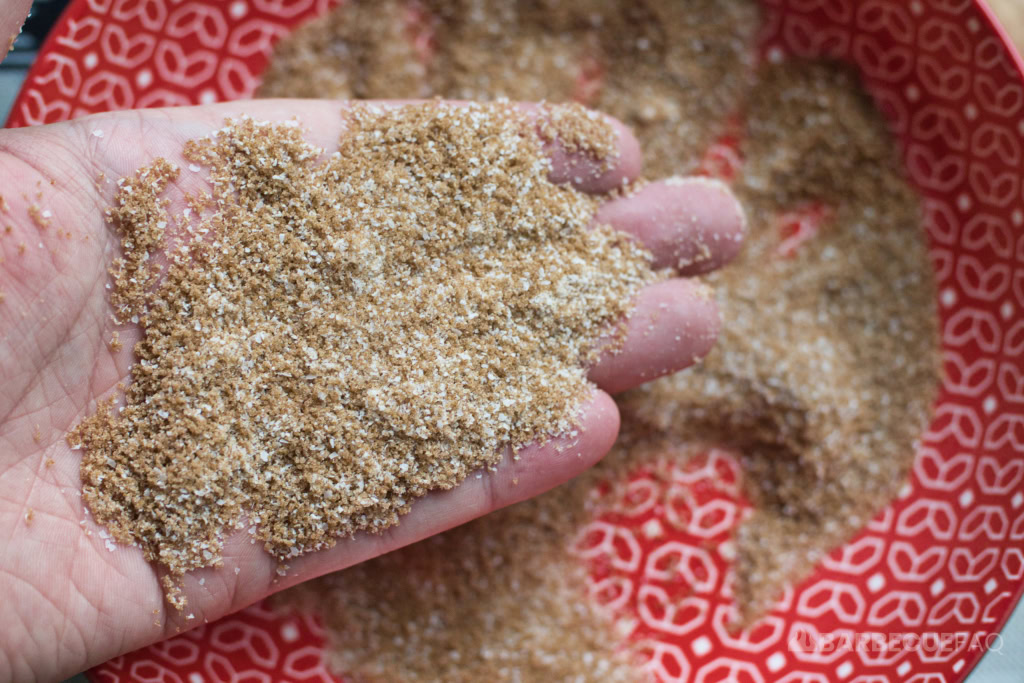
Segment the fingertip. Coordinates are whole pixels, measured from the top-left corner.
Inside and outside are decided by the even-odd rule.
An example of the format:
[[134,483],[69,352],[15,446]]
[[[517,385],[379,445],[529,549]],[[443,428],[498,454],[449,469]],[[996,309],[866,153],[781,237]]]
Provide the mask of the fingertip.
[[711,256],[703,260],[696,258],[691,266],[685,266],[687,256],[683,254],[677,268],[682,274],[691,275],[706,273],[730,262],[740,253],[747,230],[747,218],[745,209],[728,184],[718,179],[700,176],[669,178],[664,182],[675,189],[676,201],[690,208],[691,214],[690,220],[698,226],[699,241],[706,245]]
[[[497,471],[494,475],[506,490],[518,493],[528,493],[521,488],[516,492],[515,487],[527,482],[526,490],[538,487],[542,490],[571,479],[602,459],[608,453],[618,436],[620,425],[620,417],[618,407],[613,398],[604,391],[595,387],[590,395],[580,408],[576,424],[568,433],[560,435],[544,443],[532,444],[517,453],[516,466]],[[510,484],[513,479],[519,483],[515,486]],[[529,485],[533,479],[538,479],[534,485]],[[530,495],[536,495],[535,489]]]
[[579,428],[584,436],[584,448],[579,451],[579,457],[584,466],[578,471],[580,472],[598,462],[610,451],[618,436],[620,429],[620,414],[617,405],[612,397],[604,391],[595,388],[593,395],[581,414],[581,423]]
[[617,162],[617,168],[613,170],[618,174],[607,180],[610,190],[639,178],[643,164],[643,152],[639,141],[634,134],[631,128],[614,117],[606,116],[606,119],[615,132],[619,142],[618,147],[619,156]]
[[607,224],[637,238],[654,256],[654,268],[673,268],[682,275],[702,274],[723,266],[737,256],[742,247],[747,221],[744,209],[729,187],[719,180],[701,177],[677,177],[650,183],[632,195],[613,200],[601,207],[595,218],[596,222]]
[[590,371],[589,378],[605,391],[614,394],[690,366],[704,358],[714,346],[721,326],[719,310],[709,287],[697,281],[679,278],[656,283],[647,287],[638,295],[633,313],[628,321],[624,339],[618,352],[606,353]]
[[580,191],[592,194],[606,193],[624,185],[638,177],[642,167],[642,153],[639,142],[628,126],[614,118],[603,114],[599,114],[611,128],[617,141],[614,154],[604,159],[599,159],[585,152],[568,150],[556,140],[545,144],[552,166],[549,176],[550,181],[557,184],[570,184]]

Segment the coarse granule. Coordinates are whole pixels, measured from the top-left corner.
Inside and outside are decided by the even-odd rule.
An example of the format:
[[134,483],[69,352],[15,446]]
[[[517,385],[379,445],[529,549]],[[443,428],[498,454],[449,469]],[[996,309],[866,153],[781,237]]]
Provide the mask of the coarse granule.
[[[395,108],[353,107],[337,151],[320,162],[322,151],[306,143],[299,126],[241,119],[186,147],[187,159],[207,167],[214,192],[206,212],[172,217],[162,193],[179,171],[163,160],[122,181],[110,217],[121,233],[124,255],[114,264],[112,303],[118,321],[137,321],[145,330],[121,408],[108,401],[74,430],[69,440],[87,449],[82,463],[84,496],[94,517],[120,542],[135,543],[169,570],[168,599],[181,607],[173,578],[192,568],[219,565],[224,534],[236,528],[244,513],[267,550],[281,560],[328,546],[358,530],[378,532],[392,525],[425,492],[454,487],[473,470],[497,464],[505,450],[570,431],[590,390],[585,368],[607,347],[598,341],[622,326],[634,295],[654,278],[646,251],[609,227],[589,225],[599,200],[546,179],[551,167],[532,117],[509,104],[455,106],[433,103]],[[557,124],[569,134],[593,128],[594,121],[574,109]],[[606,125],[594,145],[605,146],[614,134]],[[166,248],[169,264],[162,270],[156,255]]]
[[[850,537],[897,492],[914,457],[914,440],[927,422],[940,377],[933,276],[920,226],[920,203],[901,175],[894,144],[877,112],[851,75],[838,67],[801,63],[751,68],[757,8],[747,0],[579,3],[434,0],[418,18],[395,13],[405,2],[351,2],[280,41],[262,87],[264,95],[288,96],[311,64],[320,73],[343,72],[350,81],[337,89],[309,86],[308,96],[401,98],[421,94],[486,99],[501,95],[527,99],[584,100],[635,126],[651,177],[686,173],[737,114],[743,134],[743,165],[735,186],[751,219],[745,250],[737,262],[711,277],[726,320],[719,343],[704,367],[657,381],[622,398],[624,436],[610,455],[588,473],[548,494],[488,517],[424,543],[286,592],[278,600],[317,606],[328,626],[329,654],[340,671],[399,680],[435,680],[434,670],[457,680],[464,670],[490,680],[527,680],[528,661],[490,667],[483,655],[524,627],[556,638],[569,629],[603,627],[612,644],[610,616],[597,611],[580,613],[593,623],[568,625],[563,609],[584,600],[582,580],[562,584],[559,598],[505,632],[502,619],[522,602],[549,598],[520,577],[543,565],[554,575],[579,576],[566,547],[580,526],[596,514],[581,503],[598,483],[617,483],[667,447],[694,440],[732,443],[747,459],[746,485],[759,511],[738,530],[737,599],[745,620],[759,613],[784,585],[803,577],[821,556]],[[413,57],[368,59],[368,54],[397,56],[397,46],[356,44],[351,37],[382,29],[396,15],[404,24],[425,23],[435,40]],[[824,206],[819,233],[802,243],[786,239],[778,214]],[[427,83],[389,87],[388,72],[413,73],[407,59],[416,59]],[[567,644],[559,656],[568,661],[607,657],[612,650]],[[501,559],[500,570],[482,570],[474,549],[486,544]],[[407,588],[399,597],[381,588],[393,581]],[[795,245],[791,254],[779,251],[785,240]],[[581,667],[581,679],[602,680]],[[439,597],[458,590],[461,601]]]
[[612,114],[631,127],[642,141],[665,143],[645,145],[645,169],[653,177],[694,171],[706,141],[720,133],[728,116],[734,113],[748,84],[754,60],[753,40],[758,24],[758,7],[751,1],[691,0],[541,0],[530,2],[490,0],[352,0],[331,13],[304,26],[277,43],[259,92],[262,97],[409,98],[436,96],[452,99],[488,100],[503,96],[515,101],[575,101]]
[[28,207],[28,213],[32,222],[40,228],[44,229],[49,227],[51,223],[51,212],[48,210],[42,210],[37,204],[33,204]]

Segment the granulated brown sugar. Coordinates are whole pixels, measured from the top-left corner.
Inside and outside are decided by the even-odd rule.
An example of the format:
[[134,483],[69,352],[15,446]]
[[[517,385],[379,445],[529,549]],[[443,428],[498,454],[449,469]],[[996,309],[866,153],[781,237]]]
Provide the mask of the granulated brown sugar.
[[542,105],[543,116],[537,127],[538,133],[546,143],[558,144],[569,154],[586,154],[594,158],[601,160],[598,169],[602,171],[607,169],[617,142],[610,129],[599,115],[577,103],[564,103],[557,106]]
[[48,210],[43,210],[36,204],[29,205],[28,212],[29,216],[32,222],[40,228],[44,229],[49,227],[51,223],[51,212]]
[[482,681],[630,681],[638,679],[626,652],[619,651],[608,618],[597,605],[579,598],[585,568],[565,553],[567,535],[586,520],[588,495],[596,480],[588,473],[557,491],[497,512],[417,544],[288,591],[278,600],[283,606],[314,610],[323,616],[332,643],[326,653],[330,667],[362,681]]
[[386,92],[391,97],[419,98],[429,96],[424,82],[425,71],[412,41],[408,40],[410,3],[386,1],[380,2],[356,2],[346,4],[343,20],[337,21],[343,13],[334,13],[297,31],[293,37],[279,44],[279,50],[286,52],[273,60],[264,76],[265,96],[307,97],[311,98],[372,99]]
[[[136,544],[174,575],[220,562],[223,538],[246,514],[252,535],[281,560],[324,547],[358,530],[380,531],[396,523],[417,496],[457,485],[470,471],[496,464],[504,450],[572,430],[580,406],[591,390],[584,367],[602,351],[599,340],[623,323],[634,294],[654,277],[642,248],[609,228],[590,225],[598,199],[552,183],[535,120],[509,104],[455,106],[432,104],[387,109],[354,107],[336,153],[319,162],[321,151],[305,142],[299,125],[236,121],[185,148],[191,162],[208,166],[214,193],[208,211],[171,216],[162,193],[179,171],[162,159],[121,183],[110,217],[121,233],[124,255],[114,263],[111,302],[118,320],[137,322],[145,329],[122,407],[107,403],[75,429],[70,440],[87,448],[82,465],[85,498],[93,515],[118,541]],[[556,131],[593,153],[614,149],[615,132],[579,108],[551,108]],[[181,606],[170,577],[166,585],[171,603]],[[162,270],[155,255],[167,249],[170,264]]]
[[[511,2],[484,0],[431,0],[403,15],[403,2],[352,2],[281,41],[265,77],[262,94],[334,97],[496,97],[586,101],[634,125],[647,157],[650,177],[689,172],[735,114],[739,114],[745,164],[735,184],[752,221],[743,257],[711,279],[725,313],[724,334],[704,367],[658,381],[622,398],[625,436],[602,464],[563,488],[444,535],[287,593],[279,599],[317,605],[329,628],[329,655],[339,670],[388,680],[555,679],[568,670],[587,680],[603,680],[592,668],[570,662],[616,661],[609,616],[588,608],[574,613],[584,588],[566,546],[581,524],[592,518],[587,495],[600,482],[615,481],[673,445],[694,440],[731,444],[746,458],[747,482],[758,512],[737,531],[737,599],[746,618],[756,615],[784,584],[797,580],[825,553],[848,538],[901,487],[939,382],[938,337],[931,269],[921,232],[918,199],[903,180],[891,140],[880,117],[852,77],[838,68],[804,63],[751,69],[756,15],[753,1]],[[820,233],[787,237],[777,216],[792,211],[821,214]],[[526,629],[554,659],[551,669],[536,669],[528,654],[503,647]],[[575,628],[604,634],[550,653],[550,644]],[[545,569],[552,576],[577,577],[554,590],[530,576]],[[358,41],[372,32],[396,36],[405,46]],[[321,90],[305,73],[335,74]],[[522,603],[534,605],[532,620],[519,611]],[[496,558],[490,566],[480,547]]]
[[614,490],[598,496],[599,485],[609,481],[621,486],[632,469],[665,457],[667,442],[626,426],[615,447],[596,467],[549,493],[496,512],[435,537],[286,591],[274,599],[279,608],[314,611],[323,617],[330,641],[325,655],[331,668],[357,680],[380,681],[643,681],[649,678],[635,666],[635,652],[623,645],[633,624],[584,597],[585,566],[567,551],[571,541],[616,495]]
[[263,78],[260,96],[361,98],[412,98],[432,96],[475,100],[505,97],[517,101],[576,101],[613,114],[632,127],[641,140],[664,143],[645,145],[645,168],[652,177],[692,171],[707,140],[719,132],[728,116],[735,112],[750,75],[758,10],[753,2],[710,0],[539,0],[532,2],[489,0],[352,0],[337,10],[302,27],[279,43]]
[[[899,172],[898,159],[881,117],[847,71],[825,65],[798,63],[763,68],[748,101],[742,151],[746,163],[735,187],[754,222],[742,255],[728,268],[707,278],[716,286],[725,321],[719,343],[700,367],[642,388],[625,397],[621,405],[630,418],[682,441],[694,439],[729,444],[744,457],[747,484],[758,512],[737,531],[737,598],[749,618],[767,607],[785,584],[805,574],[829,551],[864,525],[902,487],[914,455],[914,442],[925,426],[939,385],[938,328],[932,272],[920,230],[920,202]],[[781,255],[779,213],[820,201],[831,208],[819,234]]]

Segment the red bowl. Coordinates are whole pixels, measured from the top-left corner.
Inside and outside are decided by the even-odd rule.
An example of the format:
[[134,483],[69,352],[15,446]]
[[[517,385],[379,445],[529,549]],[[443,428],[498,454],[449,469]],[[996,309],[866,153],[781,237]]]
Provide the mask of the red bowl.
[[[727,567],[711,557],[695,590],[692,615],[636,609],[651,644],[651,668],[663,679],[689,681],[886,682],[933,683],[962,680],[994,640],[1021,594],[1024,571],[1024,312],[1024,161],[1024,66],[984,3],[967,0],[765,0],[764,50],[770,52],[835,57],[855,64],[900,142],[907,174],[926,200],[926,228],[938,285],[946,376],[932,426],[924,435],[907,488],[855,540],[835,552],[752,629],[738,636],[724,629]],[[274,41],[295,26],[338,4],[331,0],[237,0],[233,1],[74,0],[46,42],[14,106],[8,126],[34,125],[112,109],[190,104],[248,97],[253,93]],[[320,662],[324,634],[314,619],[302,615],[279,616],[259,604],[230,617],[96,667],[90,675],[100,681],[209,681],[334,680]],[[604,553],[630,591],[656,593],[655,580],[639,568],[667,542],[639,542],[634,522],[597,520],[586,553]],[[719,488],[735,463],[715,454],[703,470]],[[724,495],[708,499],[709,514],[727,514],[737,499]],[[700,471],[689,470],[680,476],[700,479]]]

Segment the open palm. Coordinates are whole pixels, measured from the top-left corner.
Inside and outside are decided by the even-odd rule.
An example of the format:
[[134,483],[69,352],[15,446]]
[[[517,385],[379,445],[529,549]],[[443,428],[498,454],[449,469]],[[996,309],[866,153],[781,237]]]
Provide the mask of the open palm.
[[[679,278],[648,287],[638,298],[623,351],[600,361],[590,374],[597,387],[583,414],[579,439],[524,449],[517,461],[507,456],[499,468],[447,492],[432,494],[419,501],[399,525],[380,535],[361,535],[294,562],[286,577],[276,575],[277,562],[243,533],[226,542],[223,567],[191,572],[183,584],[189,607],[181,614],[165,607],[158,569],[146,563],[139,548],[116,546],[90,518],[80,496],[79,454],[69,449],[64,436],[121,382],[129,380],[138,328],[114,325],[107,302],[108,268],[117,251],[118,239],[102,216],[117,180],[159,156],[186,167],[181,151],[185,142],[220,128],[225,117],[246,113],[258,119],[283,120],[298,116],[313,143],[331,150],[343,131],[339,103],[271,100],[205,107],[105,114],[51,126],[0,133],[0,291],[0,680],[51,680],[229,613],[290,585],[370,558],[553,487],[591,465],[608,450],[618,431],[618,412],[608,395],[685,366],[709,351],[719,323],[714,305],[693,282]],[[655,253],[655,266],[679,267],[682,275],[691,275],[720,265],[737,251],[744,222],[735,200],[720,184],[694,179],[650,184],[631,197],[606,202],[597,218],[636,236]],[[624,131],[619,162],[601,176],[580,172],[590,162],[552,150],[556,180],[578,183],[584,191],[603,192],[640,173],[637,142]],[[183,193],[203,189],[199,174],[185,174],[167,193],[173,211],[183,209]],[[116,330],[125,345],[116,351],[109,343]]]

